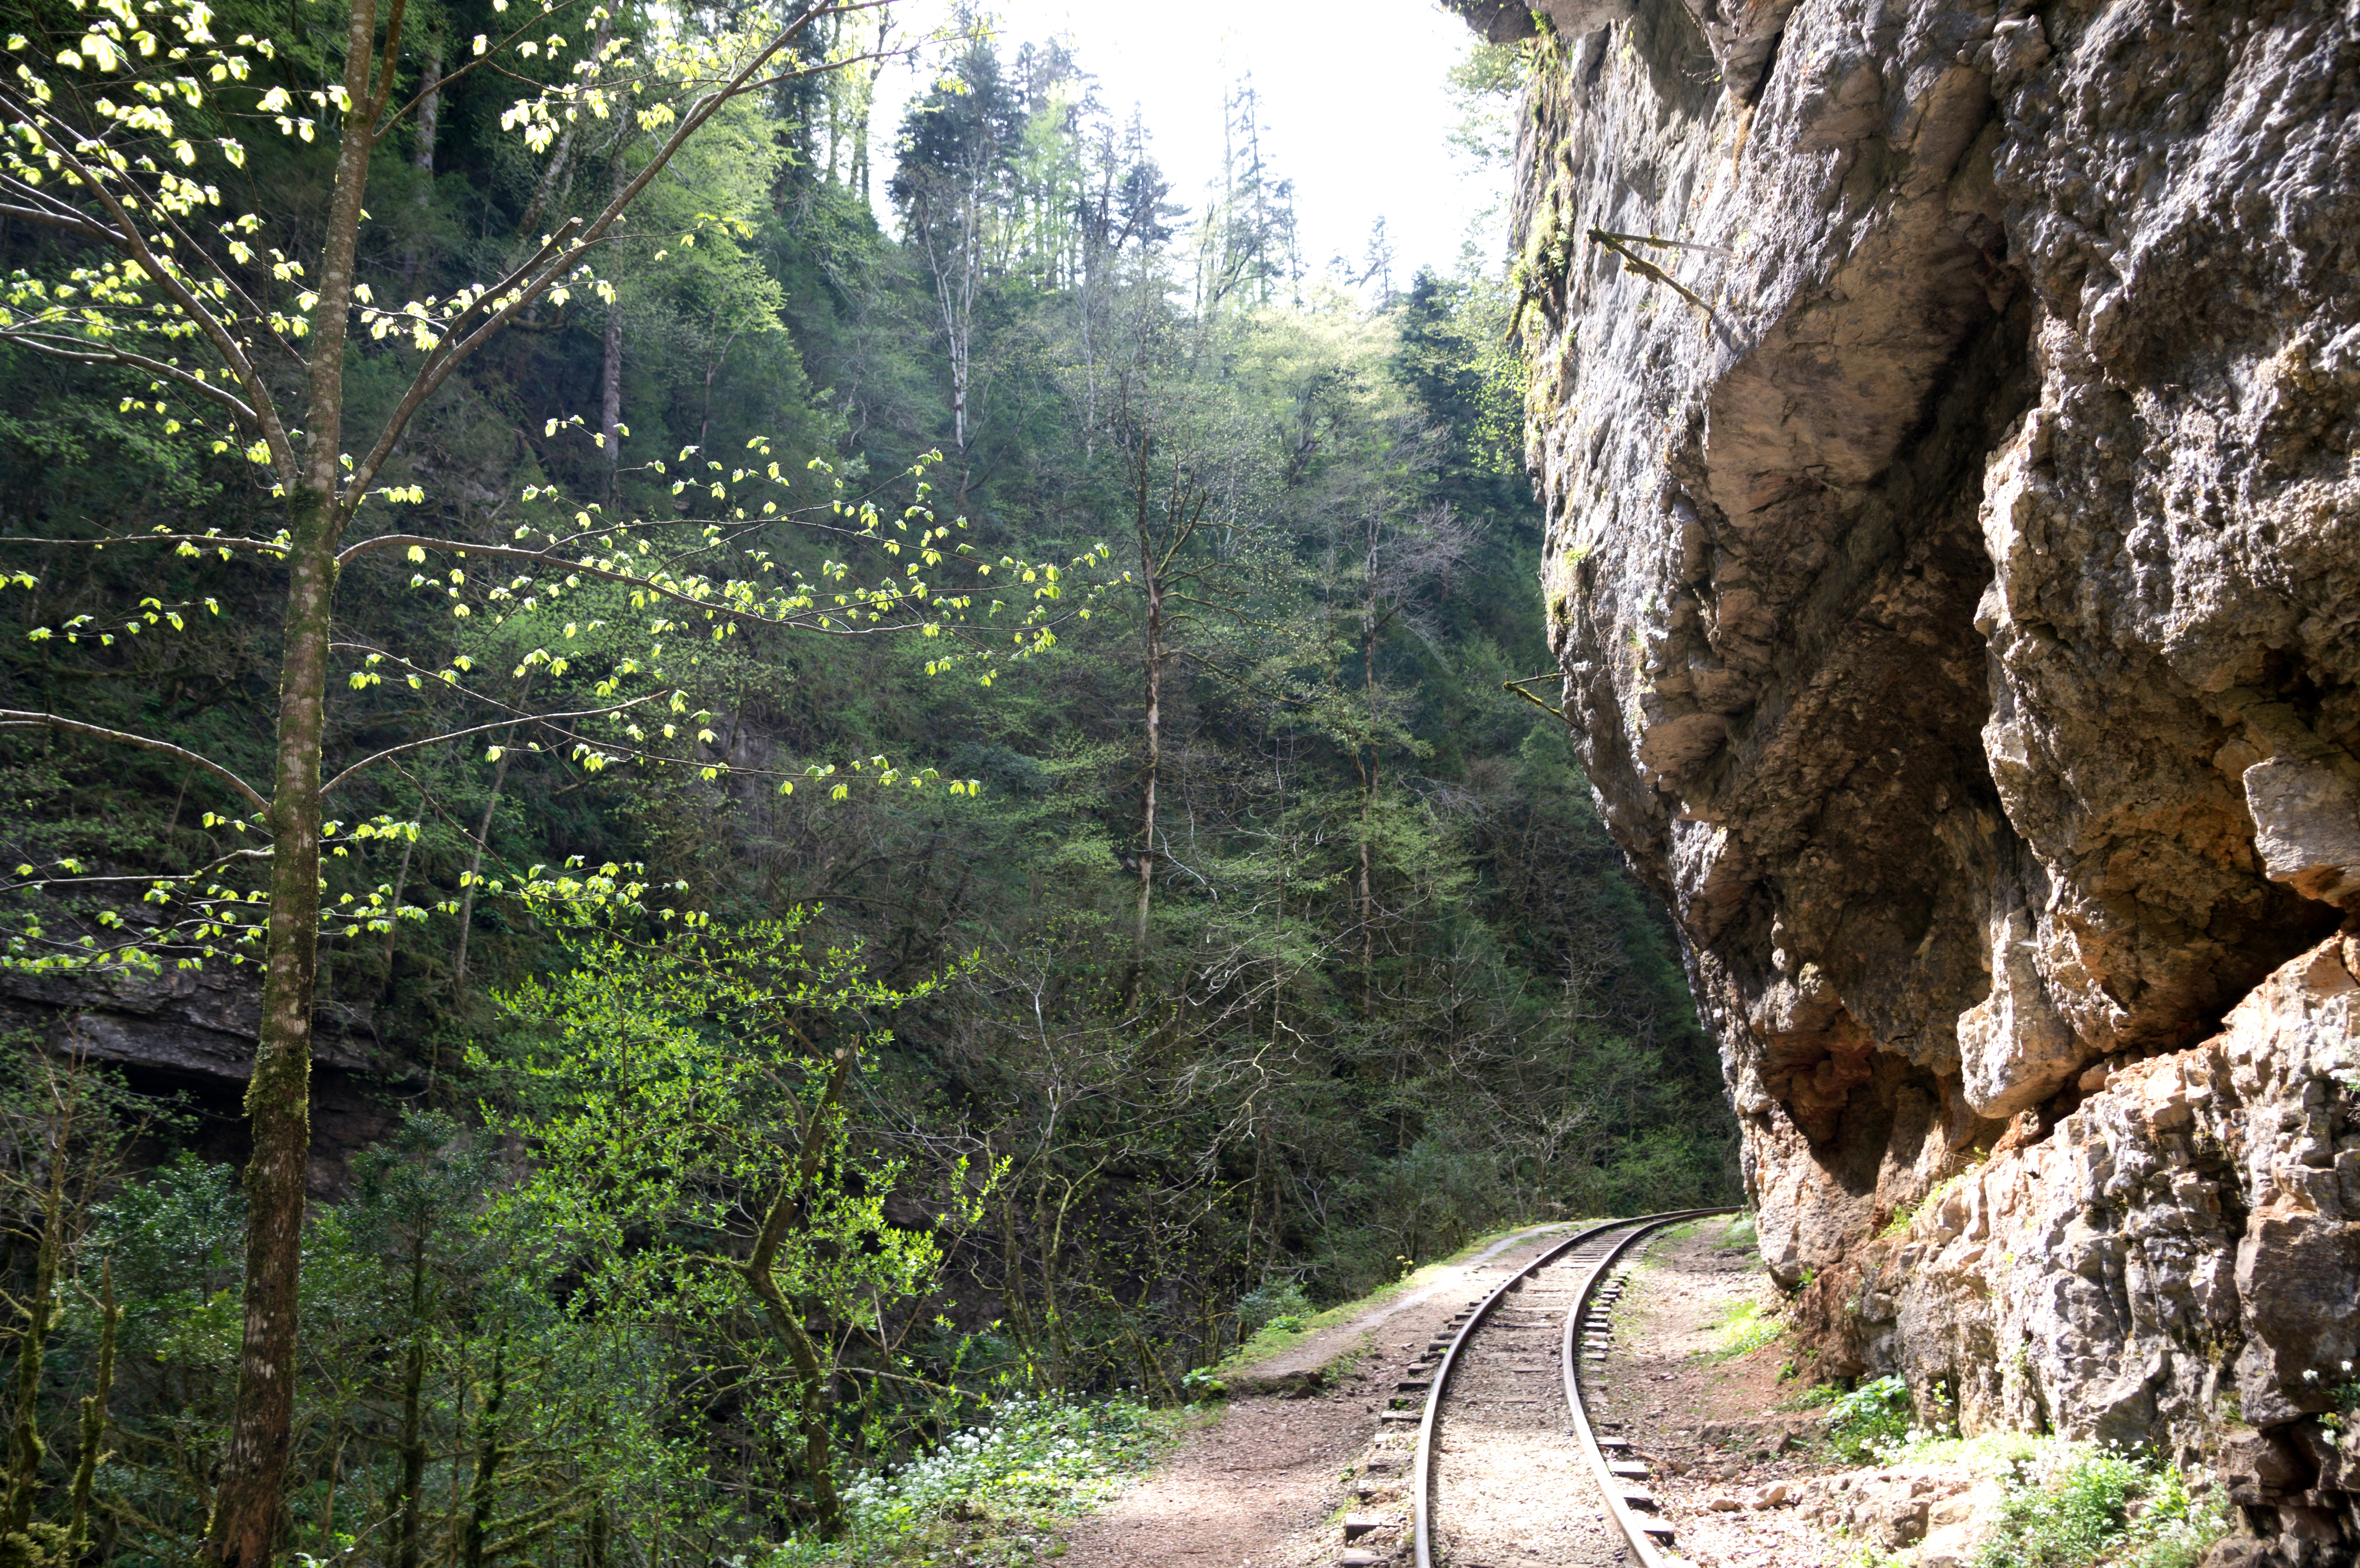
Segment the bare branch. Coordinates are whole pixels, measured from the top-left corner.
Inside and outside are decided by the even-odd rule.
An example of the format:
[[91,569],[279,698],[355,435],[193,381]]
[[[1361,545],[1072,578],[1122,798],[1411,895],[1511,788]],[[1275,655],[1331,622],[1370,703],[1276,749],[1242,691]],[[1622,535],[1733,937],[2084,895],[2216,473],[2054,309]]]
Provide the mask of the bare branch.
[[558,721],[603,716],[623,712],[668,694],[656,691],[606,708],[542,714],[506,717],[475,726],[445,733],[385,749],[344,768],[321,788],[322,797],[335,790],[348,779],[380,761],[433,745],[502,729],[512,728],[520,724],[554,724]]
[[5,544],[67,547],[101,548],[142,543],[188,544],[208,548],[236,549],[266,553],[283,558],[290,547],[285,541],[261,540],[218,535],[154,533],[147,535],[125,535],[91,539],[15,537],[0,539]]
[[268,813],[269,802],[231,770],[192,751],[156,738],[101,727],[49,714],[24,711],[0,710],[0,728],[45,727],[87,737],[104,739],[173,757],[213,775],[230,785],[260,811]]
[[132,367],[168,380],[227,409],[234,417],[251,428],[256,422],[254,409],[230,391],[169,364],[110,345],[103,351],[90,351],[74,339],[52,339],[45,335],[27,333],[10,339],[36,353],[58,360],[97,365],[116,365]]
[[49,888],[63,887],[83,887],[119,883],[136,883],[150,887],[169,883],[184,883],[216,872],[238,859],[268,859],[271,852],[266,848],[235,850],[205,865],[180,872],[162,874],[150,873],[118,876],[29,878],[0,887],[0,891],[14,891],[28,886]]
[[[17,218],[62,230],[93,243],[111,244],[114,237],[109,231],[90,223],[70,210],[53,211],[42,208],[28,208],[11,203],[0,203],[0,216]],[[26,189],[18,181],[0,176],[0,184],[20,190]]]

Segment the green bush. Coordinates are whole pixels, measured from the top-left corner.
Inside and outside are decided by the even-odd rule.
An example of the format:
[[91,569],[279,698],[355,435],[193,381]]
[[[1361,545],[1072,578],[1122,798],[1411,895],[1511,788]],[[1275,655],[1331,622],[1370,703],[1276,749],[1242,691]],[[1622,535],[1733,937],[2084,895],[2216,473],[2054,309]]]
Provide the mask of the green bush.
[[1317,1310],[1298,1284],[1290,1280],[1264,1285],[1240,1298],[1236,1307],[1241,1338],[1247,1338],[1270,1326],[1290,1331],[1297,1330]]
[[2050,1449],[2011,1466],[1997,1528],[1978,1551],[1977,1568],[2084,1568],[2102,1563],[2126,1568],[2191,1568],[2226,1528],[2218,1505],[2192,1500],[2177,1469],[2152,1456],[2134,1455],[2116,1447],[2071,1444]]
[[[1830,1393],[1826,1428],[1831,1448],[1850,1464],[1867,1464],[1881,1461],[1884,1448],[1900,1445],[1907,1438],[1911,1424],[1911,1401],[1907,1386],[1900,1377],[1888,1376],[1862,1384],[1849,1393]],[[1807,1395],[1806,1403],[1819,1402]]]
[[1022,1561],[1035,1545],[1045,1544],[1054,1521],[1109,1499],[1160,1454],[1178,1430],[1175,1417],[1129,1397],[1078,1403],[1018,1396],[992,1407],[987,1423],[957,1433],[904,1465],[856,1479],[844,1489],[851,1539],[833,1545],[809,1541],[790,1542],[770,1552],[765,1568],[847,1562],[875,1564],[979,1552],[1001,1561]]

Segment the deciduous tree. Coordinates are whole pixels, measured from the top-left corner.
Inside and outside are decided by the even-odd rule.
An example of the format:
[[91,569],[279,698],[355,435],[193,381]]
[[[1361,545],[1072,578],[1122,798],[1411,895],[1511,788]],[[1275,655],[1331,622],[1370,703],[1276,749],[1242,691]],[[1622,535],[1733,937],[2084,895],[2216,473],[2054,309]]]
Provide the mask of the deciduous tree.
[[[273,1555],[290,1443],[309,1135],[309,1082],[330,797],[361,770],[428,746],[530,727],[589,767],[687,756],[710,738],[662,663],[664,643],[756,626],[858,637],[899,631],[969,637],[969,655],[1022,650],[1061,588],[1052,568],[1009,624],[987,629],[990,563],[967,561],[928,509],[834,485],[812,506],[781,505],[787,476],[759,450],[727,468],[709,456],[671,488],[708,503],[704,519],[628,520],[602,508],[550,506],[508,544],[410,530],[393,514],[424,493],[381,481],[414,419],[465,362],[535,307],[604,288],[591,264],[676,154],[737,100],[845,63],[799,60],[790,48],[812,27],[880,8],[888,0],[795,3],[713,33],[645,23],[628,38],[602,5],[532,0],[505,37],[479,37],[456,68],[429,43],[434,76],[414,87],[403,66],[407,0],[334,0],[344,33],[336,76],[300,94],[268,70],[277,46],[257,31],[217,37],[215,12],[195,0],[147,7],[110,0],[76,8],[63,27],[6,39],[16,68],[1,90],[0,216],[52,229],[73,247],[60,271],[11,276],[0,310],[0,341],[49,357],[128,371],[145,389],[128,399],[173,430],[202,421],[250,458],[283,510],[269,536],[186,530],[31,543],[160,548],[188,559],[240,551],[281,570],[279,704],[269,778],[250,782],[224,763],[165,741],[40,711],[0,713],[0,725],[41,727],[169,754],[207,775],[257,847],[147,889],[151,919],[110,913],[104,941],[62,942],[35,924],[17,937],[10,962],[30,965],[256,958],[262,967],[260,1040],[246,1100],[255,1149],[245,1177],[249,1221],[238,1397],[209,1536],[214,1560],[257,1568]],[[472,73],[495,68],[538,88],[517,99],[503,123],[538,152],[571,147],[600,122],[633,126],[650,144],[596,212],[526,239],[520,258],[495,280],[396,305],[376,301],[356,264],[374,158],[401,124]],[[481,688],[471,662],[341,641],[335,615],[339,578],[362,566],[435,560],[442,576],[413,572],[412,586],[445,595],[453,615],[518,616],[553,635],[566,597],[644,629],[601,671],[590,701],[526,709]],[[442,682],[476,704],[466,723],[323,769],[330,695],[339,670],[358,693],[384,681]],[[335,147],[326,212],[300,242],[228,197],[247,158],[241,125]],[[70,642],[163,633],[212,605],[196,593],[35,631]],[[408,385],[375,428],[348,429],[347,373],[366,352],[394,357]],[[799,570],[779,558],[777,528],[792,522],[836,548]],[[516,667],[563,672],[576,626],[570,622]],[[405,913],[381,897],[329,922],[350,936]],[[854,582],[854,560],[874,561],[880,581]],[[611,877],[574,882],[596,897],[619,886]],[[240,866],[263,874],[259,889],[231,880]],[[913,783],[880,759],[868,777]],[[382,820],[362,833],[416,831]]]

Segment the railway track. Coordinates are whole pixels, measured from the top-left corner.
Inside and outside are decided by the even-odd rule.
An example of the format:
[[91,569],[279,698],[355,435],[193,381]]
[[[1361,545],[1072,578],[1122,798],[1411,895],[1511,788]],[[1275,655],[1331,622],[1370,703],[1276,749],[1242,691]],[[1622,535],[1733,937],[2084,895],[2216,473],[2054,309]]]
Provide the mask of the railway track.
[[[1714,1208],[1661,1214],[1585,1227],[1548,1247],[1451,1320],[1396,1386],[1395,1402],[1422,1401],[1409,1483],[1415,1568],[1463,1568],[1535,1561],[1568,1564],[1623,1560],[1659,1568],[1672,1541],[1671,1527],[1655,1515],[1646,1470],[1619,1433],[1592,1423],[1584,1401],[1584,1377],[1601,1368],[1612,1336],[1605,1314],[1621,1292],[1627,1259],[1643,1240],[1667,1226],[1733,1210]],[[1347,1552],[1346,1568],[1376,1554]]]

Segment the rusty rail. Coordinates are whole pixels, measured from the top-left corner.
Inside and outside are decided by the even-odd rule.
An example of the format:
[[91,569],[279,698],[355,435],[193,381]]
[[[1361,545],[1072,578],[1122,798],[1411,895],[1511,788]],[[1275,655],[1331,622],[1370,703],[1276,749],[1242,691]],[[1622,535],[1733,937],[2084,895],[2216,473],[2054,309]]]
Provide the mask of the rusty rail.
[[1632,1505],[1623,1476],[1617,1475],[1590,1421],[1579,1378],[1583,1323],[1600,1290],[1623,1255],[1640,1242],[1671,1225],[1739,1211],[1730,1208],[1714,1208],[1655,1216],[1640,1222],[1595,1264],[1583,1280],[1566,1322],[1561,1357],[1565,1389],[1576,1435],[1606,1502],[1608,1515],[1624,1538],[1641,1568],[1669,1568],[1672,1562],[1658,1549],[1655,1537],[1670,1541],[1670,1526],[1658,1519],[1655,1531]]

